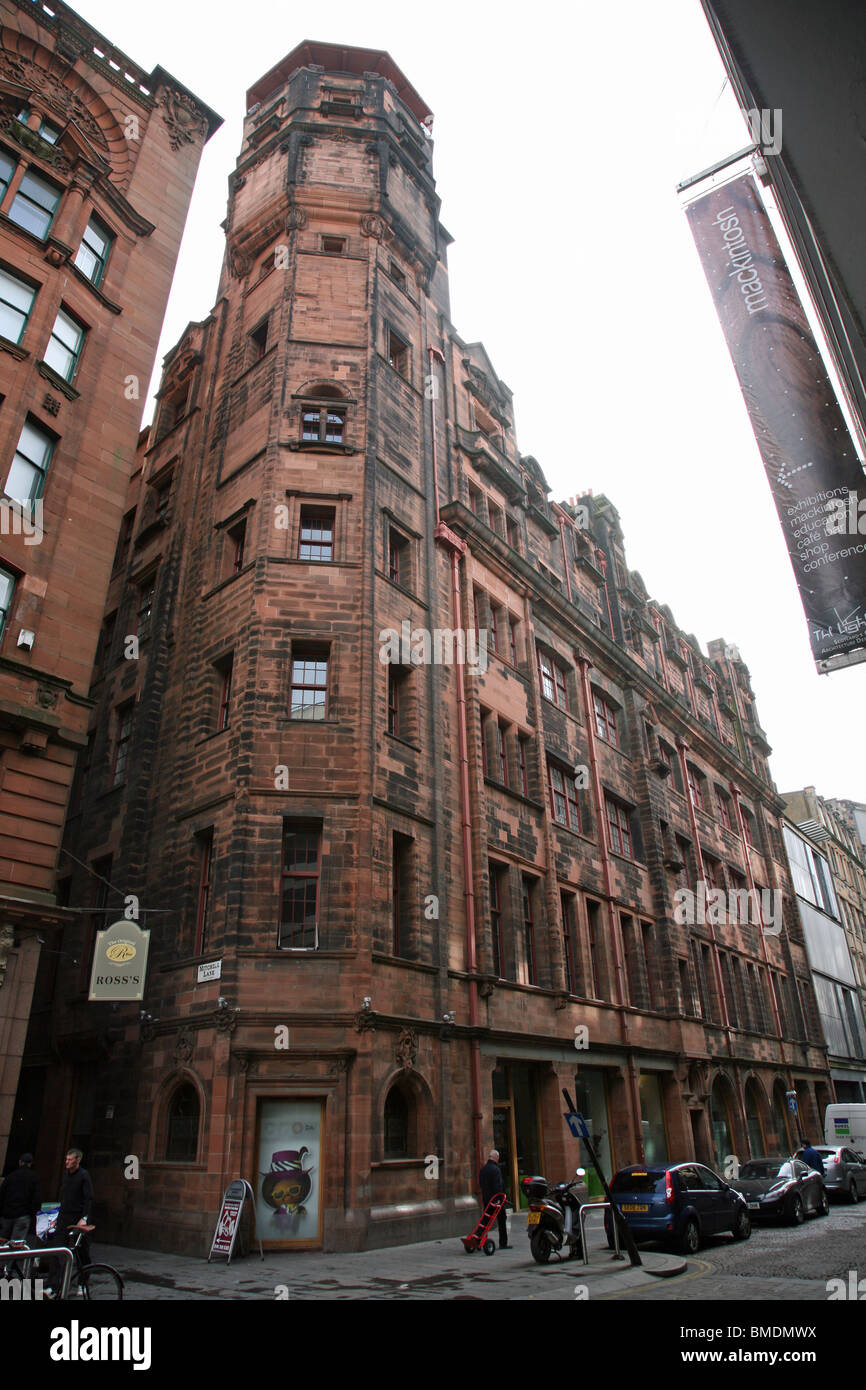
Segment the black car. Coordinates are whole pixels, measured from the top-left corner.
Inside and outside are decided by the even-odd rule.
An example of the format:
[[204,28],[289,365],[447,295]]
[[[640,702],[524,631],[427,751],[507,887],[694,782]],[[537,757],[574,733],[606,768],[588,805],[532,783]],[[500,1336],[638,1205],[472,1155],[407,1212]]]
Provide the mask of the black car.
[[778,1156],[753,1159],[741,1166],[738,1178],[730,1184],[745,1197],[752,1219],[774,1219],[787,1221],[794,1225],[801,1224],[807,1215],[824,1216],[829,1212],[829,1201],[824,1179],[818,1172],[797,1159]]

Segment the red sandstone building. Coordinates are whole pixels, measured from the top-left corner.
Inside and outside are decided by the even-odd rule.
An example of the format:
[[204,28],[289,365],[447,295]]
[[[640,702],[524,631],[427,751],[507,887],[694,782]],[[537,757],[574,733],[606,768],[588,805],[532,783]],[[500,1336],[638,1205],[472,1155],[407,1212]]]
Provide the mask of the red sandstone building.
[[[254,1184],[258,1234],[268,1243],[354,1248],[466,1230],[475,1210],[475,1176],[483,1149],[496,1141],[514,1200],[522,1173],[563,1177],[583,1156],[563,1124],[561,1086],[575,1091],[608,1170],[637,1159],[698,1157],[714,1164],[793,1143],[784,1092],[795,1089],[810,1130],[833,1093],[779,828],[781,811],[745,665],[719,641],[705,655],[627,567],[617,511],[603,495],[552,505],[540,465],[516,449],[511,396],[480,343],[464,343],[450,322],[444,229],[432,175],[427,106],[386,53],[305,42],[249,90],[242,152],[230,180],[225,262],[213,311],[188,329],[166,361],[154,426],[142,435],[121,529],[93,683],[89,741],[68,824],[68,901],[96,914],[65,929],[54,994],[51,1030],[32,1027],[26,1065],[42,1109],[28,1136],[46,1166],[73,1140],[87,1151],[106,1238],[204,1251],[225,1185],[239,1174]],[[82,1003],[95,925],[133,893],[153,940],[145,1007]],[[721,888],[781,890],[785,920],[778,935],[751,924],[678,926],[673,895],[701,881]],[[486,662],[442,660],[457,629],[487,642]],[[139,1157],[139,1178],[124,1180],[124,1156]]]
[[[0,0],[0,567],[0,1136],[0,1161],[6,1150],[42,940],[55,963],[59,932],[73,921],[57,897],[58,856],[76,755],[85,745],[94,706],[88,694],[109,576],[134,457],[142,407],[202,146],[219,120],[161,67],[148,74],[63,4]],[[29,1110],[27,1079],[18,1099]]]

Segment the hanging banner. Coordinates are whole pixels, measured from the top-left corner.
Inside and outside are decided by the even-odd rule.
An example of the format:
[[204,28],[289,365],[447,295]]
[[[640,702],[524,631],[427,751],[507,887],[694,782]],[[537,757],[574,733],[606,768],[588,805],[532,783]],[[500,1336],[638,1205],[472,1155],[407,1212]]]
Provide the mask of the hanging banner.
[[92,1001],[142,1001],[144,996],[150,931],[140,929],[134,920],[121,919],[104,930],[97,931],[88,999]]
[[822,662],[863,647],[866,660],[866,535],[858,529],[858,501],[866,496],[866,477],[778,242],[751,175],[746,175],[706,194],[685,210],[727,341],[774,498],[808,622],[812,652],[820,671]]

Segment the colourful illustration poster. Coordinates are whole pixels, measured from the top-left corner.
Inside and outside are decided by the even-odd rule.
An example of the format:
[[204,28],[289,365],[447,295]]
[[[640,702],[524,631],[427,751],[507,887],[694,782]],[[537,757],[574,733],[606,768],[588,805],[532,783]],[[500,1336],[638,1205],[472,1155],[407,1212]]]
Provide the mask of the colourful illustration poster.
[[285,1100],[276,1099],[259,1101],[258,1122],[257,1171],[255,1181],[256,1205],[256,1234],[265,1247],[317,1243],[321,1238],[321,1206],[323,1101],[314,1099]]

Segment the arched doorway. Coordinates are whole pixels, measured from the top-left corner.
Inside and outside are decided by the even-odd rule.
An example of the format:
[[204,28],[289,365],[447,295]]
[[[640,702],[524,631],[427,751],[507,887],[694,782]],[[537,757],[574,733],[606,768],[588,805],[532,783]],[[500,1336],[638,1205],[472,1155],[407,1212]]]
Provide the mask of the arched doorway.
[[756,1078],[752,1077],[746,1083],[744,1095],[749,1145],[749,1157],[757,1157],[767,1155],[771,1148],[771,1138],[765,1121],[768,1114],[768,1107],[763,1090]]
[[735,1153],[734,1097],[732,1088],[727,1079],[720,1075],[715,1078],[710,1095],[710,1118],[716,1168],[721,1172],[724,1171],[726,1159]]

